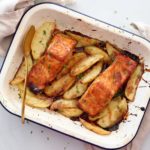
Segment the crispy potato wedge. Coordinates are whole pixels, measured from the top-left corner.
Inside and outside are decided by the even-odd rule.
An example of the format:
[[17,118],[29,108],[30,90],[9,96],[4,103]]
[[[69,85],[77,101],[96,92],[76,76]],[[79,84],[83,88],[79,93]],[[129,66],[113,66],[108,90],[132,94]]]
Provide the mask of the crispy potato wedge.
[[70,31],[66,30],[65,33],[73,38],[78,42],[76,46],[77,47],[82,47],[86,46],[95,45],[100,43],[100,41],[96,39],[88,37],[88,36],[83,35],[80,33],[74,31]]
[[88,69],[93,65],[102,59],[103,59],[103,56],[99,55],[92,55],[94,56],[90,56],[82,60],[73,67],[72,66],[71,72],[70,72],[72,76],[76,76],[82,73]]
[[67,108],[77,108],[77,100],[71,100],[59,99],[55,101],[52,103],[52,104],[50,109],[53,110],[59,110],[60,111]]
[[127,85],[125,89],[125,95],[128,100],[133,101],[134,101],[134,100],[136,93],[137,88],[141,78],[144,72],[144,64],[139,64],[133,73],[130,77],[127,83]]
[[107,42],[106,44],[106,48],[107,52],[111,59],[112,60],[114,60],[116,55],[120,53],[119,51],[120,50],[114,47],[114,46]]
[[23,42],[23,46],[24,54],[25,56],[29,56],[30,54],[31,48],[31,44],[33,37],[35,33],[35,26],[32,25],[26,35]]
[[61,72],[57,75],[57,79],[58,79],[64,75],[70,72],[70,69],[77,63],[83,59],[87,57],[87,55],[83,52],[78,52],[80,53],[75,53],[72,57],[70,61],[69,60],[68,64],[64,65],[64,67]]
[[83,112],[81,109],[77,108],[70,108],[68,109],[64,109],[60,111],[59,112],[63,115],[69,118],[75,117],[79,117]]
[[67,67],[70,69],[72,67],[78,62],[83,59],[87,57],[86,53],[82,52],[77,52],[79,53],[75,53],[69,62]]
[[127,102],[125,98],[121,99],[122,98],[118,99],[120,98],[113,100],[112,100],[106,109],[100,114],[100,118],[97,122],[98,125],[104,128],[112,127],[114,125],[118,123],[123,119],[127,112],[128,108]]
[[99,62],[95,65],[89,70],[86,72],[85,73],[81,79],[80,80],[81,82],[85,84],[85,83],[89,83],[93,81],[99,74],[101,71],[103,66],[103,62],[101,61]]
[[[24,58],[20,66],[19,65],[19,69],[18,69],[14,78],[10,83],[11,85],[15,85],[20,83],[24,81],[26,74],[26,67],[25,60]],[[33,64],[33,62],[30,54],[27,58],[28,60],[28,73],[31,69]]]
[[125,98],[121,99],[120,95],[119,97],[114,98],[101,113],[94,117],[89,117],[90,120],[93,121],[97,120],[97,124],[103,128],[107,128],[111,127],[116,124],[120,122],[123,119],[127,112],[128,108],[127,102]]
[[57,80],[53,81],[51,85],[46,87],[44,91],[46,95],[48,95],[50,97],[54,97],[62,94],[66,91],[73,85],[75,81],[75,77],[73,77],[68,74],[66,75],[64,75],[64,76]]
[[103,135],[109,135],[111,132],[104,129],[100,127],[95,125],[95,124],[90,123],[80,118],[80,121],[84,127],[98,134]]
[[37,29],[35,33],[31,44],[32,54],[33,58],[36,59],[37,59],[43,54],[47,47],[47,45],[52,36],[52,32],[54,31],[55,27],[56,26],[54,22],[46,22],[44,23]]
[[64,93],[63,97],[66,99],[74,99],[81,96],[86,90],[87,88],[87,84],[84,84],[79,81],[78,82],[77,81],[73,87],[70,88],[72,89],[70,89]]
[[97,54],[98,56],[98,54],[102,56],[103,56],[103,58],[104,62],[109,63],[110,63],[110,58],[107,53],[103,50],[95,46],[89,46],[85,47],[85,52],[88,54],[93,55]]
[[[46,97],[42,95],[37,95],[33,94],[27,87],[26,92],[26,99],[25,101],[26,105],[36,108],[46,108],[50,106],[51,105],[53,100],[50,98]],[[16,86],[18,87],[20,94],[21,98],[23,98],[23,89],[24,91],[23,87],[24,87],[23,83],[21,83]]]
[[27,95],[26,96],[26,103],[25,101],[26,105],[36,108],[45,108],[49,107],[52,103],[52,99],[42,96],[37,96],[33,95],[35,96]]

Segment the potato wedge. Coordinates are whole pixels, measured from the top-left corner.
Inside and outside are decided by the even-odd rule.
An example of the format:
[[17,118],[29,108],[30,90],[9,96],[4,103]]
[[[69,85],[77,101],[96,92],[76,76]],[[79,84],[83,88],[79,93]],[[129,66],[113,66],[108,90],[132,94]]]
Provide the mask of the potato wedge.
[[73,77],[68,74],[66,75],[65,75],[59,79],[53,82],[52,83],[51,85],[46,87],[44,91],[46,95],[48,95],[50,97],[54,97],[62,94],[66,91],[73,85],[75,81],[75,77]]
[[[11,85],[15,85],[20,83],[24,81],[26,74],[26,67],[25,60],[23,60],[20,66],[19,67],[19,68],[16,73],[14,78],[10,83]],[[31,69],[33,64],[33,62],[30,54],[27,58],[28,60],[28,73]]]
[[134,101],[134,100],[136,93],[137,88],[141,78],[144,72],[144,64],[139,64],[133,73],[130,77],[127,83],[127,85],[125,89],[125,95],[128,100],[133,101]]
[[85,73],[81,79],[80,80],[81,82],[85,84],[86,83],[90,83],[91,82],[98,76],[102,69],[103,63],[101,60],[100,62],[99,62],[95,65],[89,70],[86,72]]
[[106,48],[107,52],[111,59],[112,60],[114,60],[116,55],[120,53],[119,50],[109,43],[107,41],[106,46]]
[[55,101],[52,103],[52,104],[50,109],[53,110],[59,110],[60,111],[67,108],[77,108],[77,100],[71,100],[59,99]]
[[56,26],[54,22],[46,22],[42,24],[36,31],[31,44],[32,54],[32,55],[34,59],[38,59],[44,52],[46,49],[48,43],[52,36],[52,32],[54,31],[55,27]]
[[26,95],[26,103],[25,101],[26,105],[27,105],[31,107],[38,108],[45,108],[50,107],[50,106],[52,103],[52,99],[45,97],[36,96]]
[[78,42],[76,46],[77,47],[82,47],[86,46],[95,45],[100,43],[100,41],[96,39],[88,37],[88,36],[83,35],[80,33],[74,31],[70,31],[66,30],[65,33],[73,38]]
[[75,117],[79,117],[83,112],[81,109],[77,108],[70,108],[68,109],[64,109],[60,111],[59,112],[63,115],[69,118]]
[[57,75],[57,79],[58,79],[64,75],[70,72],[70,69],[77,63],[83,59],[87,57],[87,55],[83,52],[78,52],[80,53],[75,53],[72,57],[70,61],[69,60],[68,64],[64,65],[64,67],[61,72]]
[[[31,92],[30,91],[27,87],[26,94],[26,98],[25,102],[26,104],[27,105],[31,107],[38,108],[45,108],[49,107],[52,103],[53,100],[50,98],[46,97],[42,95],[36,95]],[[24,88],[23,83],[21,83],[16,86],[18,87],[20,94],[21,98],[23,98],[23,86]]]
[[92,55],[94,56],[90,56],[82,60],[73,67],[72,66],[71,72],[70,72],[72,76],[76,76],[82,73],[88,69],[93,65],[99,61],[104,57],[100,55]]
[[63,97],[66,99],[73,99],[79,97],[85,92],[87,88],[87,84],[84,84],[79,81],[77,82],[76,82],[74,86],[70,89],[64,93]]
[[100,127],[104,128],[108,128],[111,127],[116,124],[120,122],[123,119],[127,112],[128,108],[127,102],[125,98],[121,99],[121,97],[117,97],[113,99],[108,105],[101,113],[94,117],[90,117],[88,118],[92,121],[96,121],[97,119],[97,123]]
[[30,54],[31,48],[31,44],[33,37],[35,33],[35,26],[32,25],[27,33],[23,42],[23,46],[24,54],[25,56],[29,56]]
[[102,56],[103,56],[103,58],[104,62],[109,63],[110,63],[110,58],[107,53],[103,50],[95,46],[89,46],[85,47],[85,52],[88,54],[93,55],[98,54]]
[[84,127],[100,135],[109,135],[111,132],[104,129],[100,127],[95,125],[95,124],[90,123],[80,118],[80,121]]

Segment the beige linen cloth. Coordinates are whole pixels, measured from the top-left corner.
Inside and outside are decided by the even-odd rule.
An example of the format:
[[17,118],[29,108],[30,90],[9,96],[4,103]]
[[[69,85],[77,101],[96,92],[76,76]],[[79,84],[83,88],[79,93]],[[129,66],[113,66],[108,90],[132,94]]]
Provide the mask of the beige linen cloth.
[[[34,5],[34,1],[32,0],[0,0],[0,55],[1,57],[5,55],[6,51],[6,49],[4,49],[2,45],[6,42],[6,37],[7,37],[14,33],[16,26],[19,20],[26,9],[32,5]],[[123,150],[140,150],[143,143],[150,130],[150,116],[149,118],[150,112],[150,106],[148,106],[147,111],[144,118],[138,133],[133,141],[125,147],[121,149]],[[139,34],[146,38],[150,40],[150,26],[142,23],[133,23],[131,24],[139,33]],[[69,4],[75,2],[75,0],[46,0],[46,1],[58,3],[64,5]],[[85,143],[86,150],[101,150],[101,148],[98,148],[89,144]]]

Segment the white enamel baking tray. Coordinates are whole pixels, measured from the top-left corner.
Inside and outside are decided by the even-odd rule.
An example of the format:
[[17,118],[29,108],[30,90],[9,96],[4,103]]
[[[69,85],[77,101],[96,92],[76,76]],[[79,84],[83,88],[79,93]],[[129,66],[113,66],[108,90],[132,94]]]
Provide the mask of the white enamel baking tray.
[[[107,40],[121,48],[127,50],[144,58],[145,63],[146,67],[150,68],[150,45],[149,41],[140,37],[136,35],[103,22],[98,20],[79,13],[64,7],[50,3],[42,3],[44,4],[39,4],[31,8],[25,13],[20,22],[18,26],[14,37],[11,44],[2,68],[0,75],[0,99],[2,106],[11,113],[15,115],[20,116],[21,112],[21,101],[19,100],[18,93],[17,89],[12,88],[9,84],[9,82],[13,77],[16,71],[19,66],[23,56],[22,51],[22,40],[24,35],[30,26],[30,25],[34,25],[37,27],[42,23],[46,21],[56,21],[58,28],[63,30],[65,29],[74,30],[95,38],[106,41]],[[119,148],[124,146],[130,142],[135,136],[139,128],[145,111],[143,111],[139,108],[143,107],[146,109],[148,104],[150,96],[150,89],[148,84],[142,79],[136,93],[135,101],[129,104],[129,114],[128,119],[124,122],[120,123],[118,130],[114,131],[110,135],[106,136],[102,136],[94,133],[82,127],[80,123],[76,121],[73,121],[57,113],[46,110],[34,109],[30,107],[26,107],[25,115],[27,119],[39,124],[50,128],[79,139],[93,144],[105,148],[110,149]],[[143,77],[146,81],[150,81],[150,73],[145,72]]]

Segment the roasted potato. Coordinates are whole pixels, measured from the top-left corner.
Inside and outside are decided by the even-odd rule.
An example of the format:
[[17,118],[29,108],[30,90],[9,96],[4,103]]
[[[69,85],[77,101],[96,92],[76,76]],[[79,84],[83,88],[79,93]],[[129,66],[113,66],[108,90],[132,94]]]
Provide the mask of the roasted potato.
[[66,99],[73,99],[79,97],[85,92],[87,88],[87,84],[84,84],[79,81],[78,82],[77,81],[73,87],[70,88],[72,89],[70,89],[64,93],[63,97]]
[[70,108],[68,109],[64,109],[60,111],[59,112],[63,115],[69,118],[75,117],[79,117],[83,112],[81,109],[77,108]]
[[46,95],[48,95],[50,97],[54,97],[62,94],[66,91],[72,86],[75,81],[75,77],[73,77],[68,74],[66,75],[65,75],[59,79],[52,82],[52,84],[46,87],[44,91]]
[[70,69],[77,63],[83,59],[87,57],[87,55],[83,52],[78,52],[80,53],[75,53],[72,57],[70,61],[65,65],[64,66],[64,67],[61,72],[57,75],[57,79],[58,79],[64,75],[70,72]]
[[144,64],[139,64],[133,73],[130,77],[127,83],[125,90],[125,95],[128,100],[133,101],[134,101],[135,96],[138,85],[142,76],[144,72]]
[[80,118],[80,121],[84,127],[98,134],[103,135],[109,135],[111,132],[104,129],[100,127],[95,125],[95,124],[90,123]]
[[76,76],[82,73],[88,69],[97,62],[101,60],[103,57],[104,56],[98,55],[92,55],[94,56],[90,56],[82,60],[73,67],[72,66],[71,72],[70,72],[72,76]]
[[101,71],[103,66],[103,62],[101,61],[99,62],[95,65],[89,70],[86,72],[85,73],[81,79],[80,81],[85,84],[86,83],[92,82],[99,74]]
[[106,44],[106,48],[107,52],[111,59],[112,60],[114,60],[116,55],[120,53],[119,51],[120,50],[114,47],[114,46],[107,42]]
[[[9,83],[12,85],[16,85],[24,81],[26,74],[26,65],[25,60],[24,58],[20,66],[19,67],[19,68],[16,73],[14,79]],[[30,54],[27,58],[28,60],[28,73],[31,69],[33,64],[33,62]]]
[[77,100],[72,100],[74,99],[71,100],[59,99],[55,101],[52,103],[52,104],[50,109],[53,110],[59,110],[60,111],[67,108],[77,108]]
[[95,46],[88,46],[86,47],[85,48],[85,52],[88,54],[93,55],[97,54],[98,56],[98,54],[104,57],[103,58],[103,59],[105,63],[110,63],[110,58],[107,53],[103,50]]
[[81,34],[77,32],[71,31],[66,30],[65,33],[75,39],[78,43],[77,43],[76,47],[81,47],[93,45],[99,44],[101,42],[99,40],[92,38],[89,37]]
[[127,112],[128,108],[127,102],[125,98],[122,99],[121,97],[117,97],[113,99],[101,113],[94,117],[89,117],[90,120],[93,121],[97,120],[97,124],[103,128],[107,128],[111,127],[119,122],[123,119]]
[[37,59],[43,54],[47,47],[47,45],[52,36],[52,32],[54,31],[55,27],[56,26],[54,22],[46,22],[44,23],[37,29],[35,33],[31,44],[32,54],[33,58],[36,59]]
[[[45,108],[49,107],[52,103],[53,100],[50,98],[46,97],[42,95],[36,95],[31,92],[30,91],[27,87],[26,92],[26,96],[25,101],[26,105],[37,108]],[[18,87],[20,94],[21,98],[23,98],[23,95],[24,87],[23,83],[21,83],[16,86]]]

